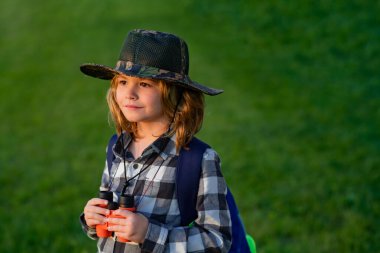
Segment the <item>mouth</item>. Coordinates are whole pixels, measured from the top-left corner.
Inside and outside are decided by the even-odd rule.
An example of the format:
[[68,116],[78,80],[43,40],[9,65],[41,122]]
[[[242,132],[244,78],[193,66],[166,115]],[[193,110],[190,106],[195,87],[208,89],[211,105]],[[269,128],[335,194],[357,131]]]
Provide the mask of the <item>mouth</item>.
[[124,107],[128,109],[138,109],[142,108],[142,107],[134,105],[125,105]]

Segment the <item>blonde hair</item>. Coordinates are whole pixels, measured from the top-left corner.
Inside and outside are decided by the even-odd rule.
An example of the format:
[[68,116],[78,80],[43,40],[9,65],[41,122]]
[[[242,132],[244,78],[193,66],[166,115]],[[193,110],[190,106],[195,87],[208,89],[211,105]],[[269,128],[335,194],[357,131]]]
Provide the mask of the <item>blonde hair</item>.
[[[162,80],[158,80],[159,86],[161,93],[161,101],[164,115],[171,121],[170,131],[166,134],[169,136],[176,134],[176,147],[177,153],[182,147],[186,147],[192,138],[201,128],[203,122],[204,110],[204,97],[203,93],[198,91],[187,89],[173,83],[168,83]],[[116,131],[119,135],[124,131],[125,131],[131,134],[132,138],[139,138],[138,131],[137,122],[130,122],[126,119],[116,101],[116,90],[118,83],[116,82],[117,74],[111,81],[111,85],[107,93],[107,101],[112,119],[115,125]]]

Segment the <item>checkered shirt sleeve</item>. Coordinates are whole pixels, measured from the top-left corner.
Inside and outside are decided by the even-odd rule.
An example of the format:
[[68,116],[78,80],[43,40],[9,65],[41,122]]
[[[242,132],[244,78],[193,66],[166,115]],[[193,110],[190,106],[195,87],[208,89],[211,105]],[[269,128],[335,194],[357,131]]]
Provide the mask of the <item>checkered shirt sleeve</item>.
[[199,183],[199,188],[196,207],[198,212],[198,217],[195,221],[194,226],[190,226],[182,227],[180,226],[169,228],[163,224],[152,222],[149,225],[148,230],[144,244],[142,245],[142,249],[148,252],[228,252],[231,242],[231,223],[230,216],[226,200],[226,194],[227,190],[225,181],[220,171],[220,161],[216,152],[211,149],[207,149],[203,156],[201,177]]

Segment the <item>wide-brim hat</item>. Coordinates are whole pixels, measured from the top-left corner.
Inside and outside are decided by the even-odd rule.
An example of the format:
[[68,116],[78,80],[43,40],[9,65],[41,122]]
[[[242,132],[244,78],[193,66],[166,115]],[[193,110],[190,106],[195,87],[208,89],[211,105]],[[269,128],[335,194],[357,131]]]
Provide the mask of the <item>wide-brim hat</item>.
[[188,48],[186,42],[177,36],[172,34],[155,31],[137,29],[129,32],[121,50],[119,58],[114,68],[108,66],[92,63],[88,63],[80,65],[80,70],[85,74],[94,77],[107,80],[111,79],[116,75],[123,74],[136,77],[157,79],[166,81],[175,85],[179,85],[186,88],[200,91],[208,95],[216,95],[222,93],[223,90],[211,88],[191,80],[188,74],[189,70],[189,59]]

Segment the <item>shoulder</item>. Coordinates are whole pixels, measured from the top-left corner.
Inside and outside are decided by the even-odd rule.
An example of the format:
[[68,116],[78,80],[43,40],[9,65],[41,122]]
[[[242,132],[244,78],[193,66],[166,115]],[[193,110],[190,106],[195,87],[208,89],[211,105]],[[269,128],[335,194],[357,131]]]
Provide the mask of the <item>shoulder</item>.
[[203,154],[202,165],[201,164],[202,172],[202,177],[213,177],[217,176],[217,177],[221,176],[221,161],[219,156],[217,152],[212,148],[207,148]]
[[211,148],[207,148],[203,154],[203,160],[208,161],[212,160],[216,161],[214,160],[220,161],[220,158],[218,154],[214,149],[210,147]]
[[219,163],[220,159],[219,156],[215,149],[213,148],[207,143],[195,137],[194,137],[190,143],[190,148],[193,148],[198,149],[198,153],[201,149],[203,151],[202,160],[205,161],[218,161]]

